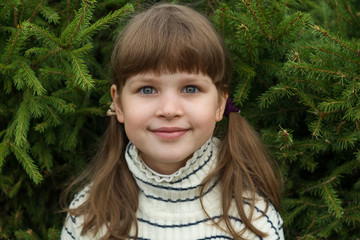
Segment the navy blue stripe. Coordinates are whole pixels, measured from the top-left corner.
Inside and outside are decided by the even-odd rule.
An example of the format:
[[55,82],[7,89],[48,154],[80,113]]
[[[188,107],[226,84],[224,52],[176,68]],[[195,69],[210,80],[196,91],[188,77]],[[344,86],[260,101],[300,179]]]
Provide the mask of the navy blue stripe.
[[[277,240],[280,240],[280,236],[278,230],[280,230],[282,227],[278,229],[274,226],[273,222],[271,221],[269,216],[263,211],[258,208],[259,207],[254,206],[254,209],[258,212],[262,214],[263,214],[264,217],[266,217],[267,221],[270,225],[273,230],[274,228],[275,233],[278,237]],[[250,206],[252,204],[248,203],[250,202],[244,201],[243,200],[244,204],[246,204]],[[272,206],[271,209],[277,212]],[[279,217],[278,213],[277,216],[278,217]]]
[[203,238],[197,239],[198,240],[204,240],[219,239],[232,239],[234,238],[224,235],[214,235],[216,236],[211,236]]
[[[172,187],[160,185],[157,185],[139,178],[133,175],[136,179],[147,185],[157,188],[168,190],[181,191],[186,191],[198,188],[200,185],[200,184],[198,185],[184,188]],[[194,174],[203,168],[211,159],[213,155],[213,150],[212,152],[211,150],[210,155],[206,161],[197,169],[195,170],[191,173],[183,178],[178,180],[174,182],[170,182],[167,184],[174,184],[180,182]],[[204,155],[202,155],[197,158],[200,158]],[[128,156],[132,159],[130,155]]]
[[[178,180],[173,182],[169,182],[168,184],[175,184],[180,182],[188,178],[192,175],[194,174],[205,166],[210,160],[213,155],[213,151],[211,149],[210,155],[206,161],[197,169],[192,172],[186,176]],[[202,158],[204,154],[207,150],[211,143],[211,141],[210,140],[206,147],[203,151],[203,154],[197,157],[196,159],[198,159]],[[129,152],[130,150],[130,146],[134,145],[131,142],[128,146],[127,150],[127,154],[130,158],[130,159],[134,161],[132,157]],[[146,184],[148,184],[154,187],[157,187],[158,185],[151,184],[148,182],[141,180],[142,181]],[[198,161],[194,161],[190,166],[191,166],[197,162]],[[167,187],[160,186],[158,187],[163,188],[167,189],[165,188]],[[198,187],[197,185],[195,188]]]
[[[232,239],[234,238],[224,235],[214,235],[216,236],[211,236],[203,238],[196,239],[199,240],[204,240],[219,239]],[[139,237],[136,239],[141,240],[151,240],[151,239]],[[135,239],[135,237],[131,236],[133,237],[128,237],[131,239]]]
[[70,216],[70,217],[72,221],[72,222],[76,224],[76,216]]
[[[145,197],[156,200],[166,202],[175,203],[188,202],[196,200],[200,198],[200,196],[196,196],[192,198],[180,199],[173,200],[171,199],[165,199],[158,197],[153,196],[151,195],[147,195],[142,191],[145,196]],[[202,195],[205,196],[207,194],[217,185],[218,181],[217,181],[215,182],[214,182],[213,186],[212,186]]]
[[80,195],[76,194],[78,195],[75,195],[75,198],[71,204],[71,205],[75,205],[76,202],[80,201],[80,199],[86,197],[87,193],[91,191],[88,190],[86,191]]
[[70,235],[71,238],[75,240],[75,237],[71,234],[73,233],[69,231],[67,227],[65,227],[65,229],[68,235]]
[[258,207],[254,206],[256,211],[260,212],[261,213],[266,217],[267,221],[271,226],[271,228],[275,230],[275,234],[278,236],[277,240],[280,240],[280,236],[277,227],[276,229],[273,223],[270,219],[268,215],[263,212],[265,211],[260,210]]
[[[169,183],[171,184],[175,184],[180,182],[184,180],[189,178],[190,176],[195,174],[205,166],[211,159],[213,155],[213,150],[211,147],[210,154],[210,155],[206,161],[204,161],[204,163],[195,170],[191,172],[191,173],[186,176],[185,176],[182,178],[174,182]],[[197,157],[197,159],[202,158],[204,154],[207,150],[211,142],[209,142],[207,147],[203,150],[203,154],[202,155]],[[193,164],[197,162],[195,160]]]
[[167,190],[182,191],[186,191],[198,188],[200,185],[193,186],[185,188],[168,187],[160,185],[157,185],[150,182],[144,181],[144,180],[139,178],[134,175],[133,175],[135,178],[143,183],[153,187]]
[[[149,222],[151,221],[140,218],[138,218],[138,221],[141,222],[157,227],[162,228],[181,228],[193,226],[206,222],[211,221],[211,219],[216,220],[214,219],[218,219],[222,216],[215,216],[212,218],[207,218],[190,223],[182,224],[180,224],[164,225],[152,222]],[[230,216],[230,219],[242,223],[242,220],[238,218]]]
[[277,211],[278,225],[279,226],[278,230],[281,230],[283,227],[283,223],[281,221],[281,217],[279,213]]

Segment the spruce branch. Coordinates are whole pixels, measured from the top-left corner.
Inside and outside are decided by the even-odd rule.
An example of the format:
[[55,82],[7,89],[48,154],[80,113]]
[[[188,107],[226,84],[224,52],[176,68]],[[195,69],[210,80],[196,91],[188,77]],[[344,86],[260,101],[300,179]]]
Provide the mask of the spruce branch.
[[284,215],[284,219],[283,219],[286,224],[287,225],[291,225],[299,215],[307,209],[307,203],[306,203],[304,204],[303,204],[298,207],[297,207],[289,213],[285,214]]
[[25,231],[23,230],[17,230],[15,233],[15,235],[17,239],[30,240],[40,240],[40,238],[32,231],[34,230],[29,229]]
[[77,136],[79,132],[86,120],[86,118],[82,116],[78,118],[77,119],[77,120],[73,131],[65,142],[64,149],[69,150],[74,149],[76,147],[77,143]]
[[84,54],[85,54],[92,50],[93,49],[93,45],[92,43],[88,43],[86,44],[80,48],[72,50],[72,54],[75,56],[84,56]]
[[[232,12],[230,16],[230,18],[238,22],[239,22],[245,26],[246,28],[251,29],[255,31],[256,31],[256,30],[255,26],[252,25],[239,17],[236,16],[236,13]],[[229,12],[231,12],[230,10]]]
[[46,168],[47,171],[51,172],[51,170],[53,166],[53,157],[51,153],[51,149],[48,145],[47,147],[43,142],[38,142],[32,147],[31,151],[32,155],[38,159],[38,161],[41,165],[42,163],[41,169]]
[[342,205],[342,201],[338,196],[336,190],[332,187],[338,183],[339,179],[337,176],[333,176],[329,178],[322,181],[314,186],[307,188],[301,193],[310,192],[318,193],[327,205],[329,211],[337,218],[342,218],[344,210],[341,205]]
[[251,6],[251,1],[249,0],[243,0],[243,2],[249,10],[250,12],[253,16],[261,29],[264,34],[268,39],[272,40],[272,37],[268,34],[263,25],[256,14],[256,12],[254,10]]
[[354,20],[358,26],[359,27],[360,27],[360,23],[357,17],[358,16],[355,16],[351,9],[351,6],[348,6],[345,1],[346,0],[342,0],[343,5],[345,9],[350,15]]
[[10,38],[11,44],[10,49],[6,52],[8,52],[7,57],[6,64],[7,66],[10,62],[10,60],[12,56],[12,54],[14,50],[16,43],[18,43],[18,41],[23,30],[24,29],[22,25],[18,25],[17,28],[17,30],[15,36]]
[[69,54],[72,61],[73,70],[75,74],[76,80],[75,78],[75,83],[83,90],[87,91],[92,88],[94,87],[94,81],[91,77],[91,76],[88,72],[88,70],[84,62],[81,58],[76,57],[71,51],[68,51]]
[[42,116],[43,112],[43,107],[41,103],[41,102],[38,97],[28,96],[30,97],[27,97],[29,109],[29,111],[33,118],[38,118]]
[[54,43],[59,47],[64,48],[63,44],[61,43],[60,39],[58,39],[55,35],[44,29],[34,24],[30,23],[24,23],[31,29],[32,29],[36,36],[37,36],[41,39],[44,39],[49,40]]
[[39,184],[43,179],[43,178],[38,168],[31,157],[29,155],[24,149],[16,145],[17,144],[10,143],[10,148],[11,150],[15,155],[17,159],[21,164],[29,176],[35,184]]
[[90,36],[101,30],[103,30],[110,26],[113,23],[122,17],[126,14],[127,14],[134,11],[133,7],[131,4],[127,4],[120,9],[119,9],[98,20],[89,27],[82,31],[79,38],[83,38],[86,36]]
[[66,48],[70,48],[71,45],[74,38],[77,34],[79,30],[81,25],[82,25],[86,15],[88,11],[88,9],[92,4],[91,0],[83,0],[83,6],[81,10],[80,9],[81,13],[76,17],[79,17],[79,19],[75,28],[73,32],[71,37],[69,39],[66,45]]
[[309,131],[310,131],[312,136],[317,138],[321,136],[323,125],[323,121],[324,115],[319,115],[316,120],[309,124]]
[[296,89],[290,86],[286,85],[282,84],[284,83],[280,83],[276,85],[269,88],[269,90],[268,90],[259,97],[259,104],[260,108],[265,108],[272,104],[275,101],[286,96],[286,97],[290,98],[291,96],[295,95]]
[[336,138],[336,142],[334,144],[334,150],[338,151],[342,151],[354,148],[356,143],[358,139],[358,134],[353,132],[344,132],[346,133],[342,133],[340,137]]
[[57,12],[53,9],[50,7],[42,5],[40,8],[40,12],[45,19],[50,23],[58,24],[60,22],[61,18]]
[[247,44],[247,46],[249,50],[250,58],[251,62],[255,61],[254,60],[254,56],[253,49],[251,42],[251,40],[248,34],[248,28],[243,24],[242,24],[237,28],[243,30],[244,34]]
[[[21,178],[17,181],[18,182],[14,184],[8,193],[9,194],[7,194],[10,199],[14,198],[19,191],[22,185],[23,181],[23,177],[21,175]],[[17,215],[16,219],[20,218]]]
[[39,80],[36,76],[34,72],[29,65],[24,62],[19,62],[20,67],[17,74],[19,74],[19,77],[21,77],[20,81],[24,81],[27,86],[31,88],[34,92],[36,94],[40,96],[46,93],[46,89],[44,88]]
[[21,6],[22,4],[21,8],[21,12],[20,14],[19,21],[22,22],[23,21],[25,8],[24,0],[21,0]]
[[329,112],[327,113],[334,112],[344,111],[345,109],[350,107],[350,103],[348,101],[335,99],[329,98],[325,98],[319,105],[319,110],[323,112]]
[[60,239],[60,233],[59,229],[54,228],[50,228],[49,227],[47,236],[48,238],[46,239],[51,240],[55,240]]
[[360,65],[360,62],[358,62],[354,60],[347,57],[341,55],[335,52],[329,50],[325,48],[319,47],[321,48],[313,48],[315,49],[329,54],[343,59],[347,61],[351,62],[355,64]]
[[39,9],[42,5],[44,1],[45,0],[40,0],[40,1],[34,10],[31,16],[28,21],[31,22],[32,22],[34,18],[39,10]]
[[293,66],[295,68],[303,69],[309,71],[320,73],[326,73],[326,74],[338,76],[344,78],[354,78],[359,79],[359,76],[353,75],[347,75],[339,70],[335,71],[327,69],[323,69],[314,67],[311,67],[307,64],[303,64],[305,63],[300,64],[293,62],[289,62],[288,64]]
[[12,124],[16,125],[15,126],[14,136],[15,138],[15,144],[18,146],[23,147],[27,144],[28,144],[27,138],[27,134],[29,129],[31,116],[30,117],[30,113],[28,109],[28,100],[24,98],[18,109]]
[[349,46],[344,43],[335,37],[330,33],[324,29],[317,25],[313,25],[315,26],[310,26],[314,29],[320,33],[324,36],[330,39],[334,42],[353,52],[358,56],[360,55],[360,50],[356,50]]
[[228,9],[229,8],[227,8],[224,6],[219,9],[221,12],[221,29],[222,37],[226,36],[225,35],[225,18],[226,14],[225,14]]
[[70,0],[67,0],[66,3],[66,20],[67,24],[70,23],[70,17],[71,19],[70,10]]
[[263,11],[260,3],[259,0],[256,0],[256,5],[260,13],[262,18],[264,19],[265,23],[269,26],[272,31],[273,31],[272,25],[270,23],[266,17]]
[[354,227],[355,226],[360,225],[360,205],[354,205],[356,206],[352,206],[346,209],[344,213],[344,218],[345,218],[347,222],[352,223]]
[[59,98],[54,96],[44,96],[42,97],[44,101],[45,102],[49,105],[53,106],[59,113],[62,113],[66,114],[71,113],[75,111],[74,106],[73,104],[67,104],[65,100]]
[[55,50],[49,51],[47,48],[46,51],[47,49],[47,54],[38,59],[33,62],[32,61],[32,65],[36,65],[42,62],[43,62],[50,57],[59,53],[62,49],[63,48],[58,47],[54,49]]
[[239,84],[238,85],[236,89],[235,98],[236,96],[237,101],[241,106],[246,99],[247,99],[250,92],[252,79],[253,79],[250,74],[248,74],[245,81],[243,81]]
[[280,33],[273,38],[273,40],[275,40],[279,39],[282,35],[286,33],[287,30],[298,22],[304,15],[300,13],[298,13],[296,17],[295,15],[295,19],[294,19],[284,27]]
[[1,175],[3,165],[4,165],[6,157],[9,155],[10,151],[10,142],[8,138],[4,140],[2,140],[4,141],[0,143],[0,173]]
[[51,126],[52,126],[51,122],[52,121],[49,120],[45,121],[36,125],[34,128],[34,130],[40,132],[40,133],[44,133],[46,129],[50,127]]
[[18,24],[18,12],[16,8],[14,8],[13,17],[13,22],[15,28]]
[[69,78],[73,78],[76,76],[72,74],[71,74],[60,69],[53,68],[49,68],[45,67],[47,68],[41,68],[40,71],[43,75],[56,75],[63,76]]
[[309,187],[302,191],[302,194],[304,194],[304,193],[312,191],[316,189],[322,188],[324,184],[325,185],[331,183],[336,180],[337,180],[337,176],[332,176],[331,178],[324,180],[326,181],[321,181],[321,182],[313,186]]
[[332,213],[334,213],[336,218],[342,218],[342,217],[344,210],[341,206],[342,202],[340,198],[337,195],[336,191],[329,185],[323,185],[323,189],[322,187],[323,193],[323,199],[328,203],[329,209]]
[[[1,20],[4,16],[5,15],[10,11],[12,6],[5,0],[3,1],[7,4],[1,9],[0,14],[0,18]],[[16,27],[17,25],[18,24],[13,25]]]
[[[59,125],[61,124],[61,120],[53,110],[54,109],[51,109],[48,105],[44,108],[47,110],[48,116],[47,114],[47,119],[46,123],[47,123],[45,126],[47,125],[48,126],[54,126],[54,127]],[[38,127],[37,125],[35,129],[40,131],[42,129],[38,129]],[[42,127],[44,128],[44,126]]]
[[358,160],[357,159],[353,159],[348,162],[346,162],[334,169],[334,171],[332,171],[331,176],[339,178],[345,177],[344,176],[353,172],[360,169],[360,165]]
[[76,109],[76,114],[89,115],[103,116],[104,115],[104,111],[102,109],[93,107],[87,107],[85,108],[81,108],[77,110]]
[[333,220],[333,219],[330,215],[326,215],[322,218],[331,219],[329,223],[328,224],[324,224],[324,227],[322,228],[317,229],[317,234],[319,237],[323,237],[323,238],[327,239],[331,236],[332,232],[337,231],[342,227],[342,218],[340,218]]

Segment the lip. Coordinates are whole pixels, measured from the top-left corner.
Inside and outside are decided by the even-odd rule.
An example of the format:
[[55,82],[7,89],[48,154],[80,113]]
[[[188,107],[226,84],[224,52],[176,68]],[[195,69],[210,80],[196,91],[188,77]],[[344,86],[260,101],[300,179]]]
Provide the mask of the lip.
[[184,128],[174,127],[163,127],[159,128],[151,129],[151,132],[157,136],[161,138],[168,139],[175,139],[180,137],[187,133],[188,129]]

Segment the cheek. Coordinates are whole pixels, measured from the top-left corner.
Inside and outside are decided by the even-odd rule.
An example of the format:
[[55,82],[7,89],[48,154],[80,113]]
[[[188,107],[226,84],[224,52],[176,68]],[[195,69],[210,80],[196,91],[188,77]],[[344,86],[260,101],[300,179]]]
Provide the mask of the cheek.
[[193,109],[192,120],[193,124],[200,128],[212,130],[216,123],[216,115],[217,115],[215,110],[208,107],[207,105],[207,108],[201,109]]

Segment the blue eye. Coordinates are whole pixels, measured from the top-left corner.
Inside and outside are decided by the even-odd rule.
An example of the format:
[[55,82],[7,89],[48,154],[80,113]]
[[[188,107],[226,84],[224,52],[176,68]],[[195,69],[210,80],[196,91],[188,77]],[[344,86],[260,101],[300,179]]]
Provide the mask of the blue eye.
[[141,93],[146,95],[151,94],[157,93],[156,92],[156,91],[153,87],[147,86],[146,87],[142,87],[139,91]]
[[184,88],[184,92],[187,93],[191,94],[199,92],[199,88],[195,86],[187,86]]

